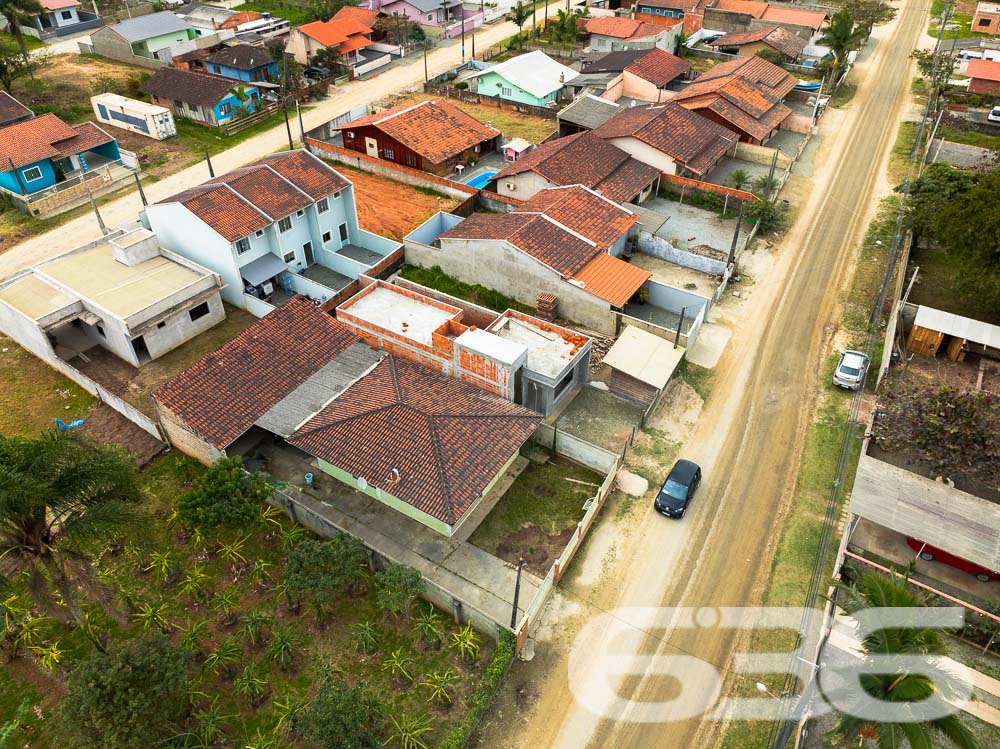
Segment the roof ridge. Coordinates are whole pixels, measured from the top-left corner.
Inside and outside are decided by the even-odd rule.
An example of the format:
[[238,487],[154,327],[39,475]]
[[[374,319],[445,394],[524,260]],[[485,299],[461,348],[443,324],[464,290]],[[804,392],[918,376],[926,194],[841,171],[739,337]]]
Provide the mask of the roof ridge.
[[433,455],[439,480],[444,489],[441,496],[443,510],[447,516],[447,522],[449,526],[454,525],[456,519],[453,504],[451,500],[452,494],[452,487],[446,471],[444,458],[441,452],[435,416],[421,412],[417,412],[426,417],[428,428],[431,434],[431,442]]
[[300,188],[293,182],[276,170],[267,162],[263,162],[256,165],[266,169],[288,184],[299,193],[307,198],[312,203],[317,202],[310,195]]
[[404,108],[387,116],[374,121],[371,125],[379,125],[401,115],[412,111],[426,104],[433,100],[426,100]]
[[276,219],[271,216],[252,201],[227,182],[213,183],[228,189],[240,200],[241,200],[273,223]]

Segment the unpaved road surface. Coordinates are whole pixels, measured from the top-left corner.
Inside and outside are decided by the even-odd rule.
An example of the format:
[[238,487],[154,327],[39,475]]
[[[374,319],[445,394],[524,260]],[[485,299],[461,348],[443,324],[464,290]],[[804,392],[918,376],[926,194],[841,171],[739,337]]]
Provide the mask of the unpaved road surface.
[[[894,23],[877,31],[878,45],[856,74],[860,89],[845,112],[828,112],[819,167],[807,192],[792,200],[799,219],[778,249],[773,267],[754,287],[747,314],[717,366],[712,395],[681,455],[703,465],[705,480],[686,518],[669,522],[646,509],[635,518],[599,589],[572,583],[555,601],[556,621],[545,624],[533,663],[518,664],[512,674],[514,696],[498,705],[499,717],[485,728],[480,746],[558,749],[644,747],[688,749],[719,746],[721,722],[701,719],[664,723],[635,722],[635,711],[626,709],[616,720],[598,718],[572,697],[572,689],[585,690],[607,676],[597,647],[585,647],[570,680],[566,655],[578,625],[603,610],[633,606],[738,606],[755,604],[768,574],[781,515],[794,487],[804,434],[833,332],[841,293],[858,243],[872,210],[912,77],[909,54],[925,24],[927,5],[909,0]],[[636,632],[642,654],[691,654],[714,666],[732,684],[732,666],[736,639],[730,630],[673,628]],[[642,702],[667,702],[679,693],[677,683],[644,673],[619,683],[618,694]],[[590,565],[589,554],[577,567]]]

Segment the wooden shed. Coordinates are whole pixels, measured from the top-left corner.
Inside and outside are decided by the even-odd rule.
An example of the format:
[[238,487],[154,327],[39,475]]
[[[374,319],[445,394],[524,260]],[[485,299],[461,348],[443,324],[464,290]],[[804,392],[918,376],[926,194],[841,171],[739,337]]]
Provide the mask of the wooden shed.
[[605,356],[603,362],[611,368],[610,391],[616,394],[648,406],[658,397],[672,376],[686,352],[683,347],[674,348],[671,342],[633,326],[627,324],[621,335]]
[[924,356],[935,357],[943,346],[949,359],[953,361],[963,361],[967,353],[974,352],[1000,358],[1000,327],[925,306],[919,306],[907,340],[907,347],[910,351]]

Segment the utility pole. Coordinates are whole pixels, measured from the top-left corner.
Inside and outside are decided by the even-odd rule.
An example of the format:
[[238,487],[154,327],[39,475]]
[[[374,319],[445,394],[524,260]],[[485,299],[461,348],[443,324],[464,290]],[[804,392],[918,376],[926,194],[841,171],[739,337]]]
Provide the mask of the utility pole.
[[741,201],[739,206],[737,220],[727,264],[728,265],[733,264],[738,243],[739,234],[742,220],[744,203]]
[[142,187],[141,182],[138,171],[133,172],[136,183],[141,201],[144,207],[148,206],[148,203]]
[[100,214],[95,200],[89,188],[88,188],[87,192],[90,203],[96,217],[102,235],[106,235],[110,233],[105,224]]
[[290,126],[287,108],[287,99],[282,104],[282,109],[286,126],[287,137],[288,137],[289,150],[294,150],[294,145]]
[[210,178],[214,178],[215,176],[212,164],[210,158],[208,149],[207,144],[203,146],[206,163],[208,167]]
[[517,616],[522,570],[525,564],[525,560],[521,557],[517,567],[515,589],[514,593],[511,617],[511,629],[515,629],[517,625]]
[[423,43],[423,58],[425,78],[425,84],[429,83],[427,58],[428,40],[425,39]]
[[301,143],[302,147],[305,148],[305,140],[306,134],[304,129],[304,125],[302,116],[300,104],[298,100],[296,100],[296,110],[298,122],[300,127]]
[[770,203],[770,195],[773,189],[774,175],[778,155],[778,151],[775,149],[770,167],[768,175],[766,188],[767,192],[765,197]]

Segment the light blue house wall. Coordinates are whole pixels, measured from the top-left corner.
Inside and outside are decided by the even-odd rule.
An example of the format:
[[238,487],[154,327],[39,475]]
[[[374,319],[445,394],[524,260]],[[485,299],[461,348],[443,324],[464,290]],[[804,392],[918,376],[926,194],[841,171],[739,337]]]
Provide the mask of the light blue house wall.
[[480,94],[531,105],[544,106],[556,101],[560,89],[555,90],[543,98],[537,97],[513,84],[502,76],[494,72],[487,72],[480,75],[477,89]]
[[[55,168],[51,160],[45,159],[19,168],[14,171],[6,171],[0,172],[0,186],[17,194],[30,194],[51,187],[57,183],[57,176]],[[112,141],[76,155],[80,162],[80,167],[84,172],[89,171],[90,166],[87,161],[87,155],[93,152],[112,160],[118,160],[120,156],[119,148],[116,141]],[[28,179],[28,175],[33,175],[35,167],[41,171],[41,176],[35,179]]]
[[239,81],[252,83],[261,80],[277,80],[279,76],[279,69],[276,62],[272,62],[258,67],[252,70],[243,70],[213,62],[210,62],[205,64],[206,72]]
[[[214,119],[216,123],[221,123],[234,115],[236,111],[241,105],[237,97],[233,95],[229,95],[217,103],[213,109]],[[249,96],[256,97],[245,102],[242,106],[250,112],[257,111],[259,100],[259,90],[255,87],[249,86],[245,86],[245,93]],[[227,104],[229,107],[229,112],[225,111]]]

